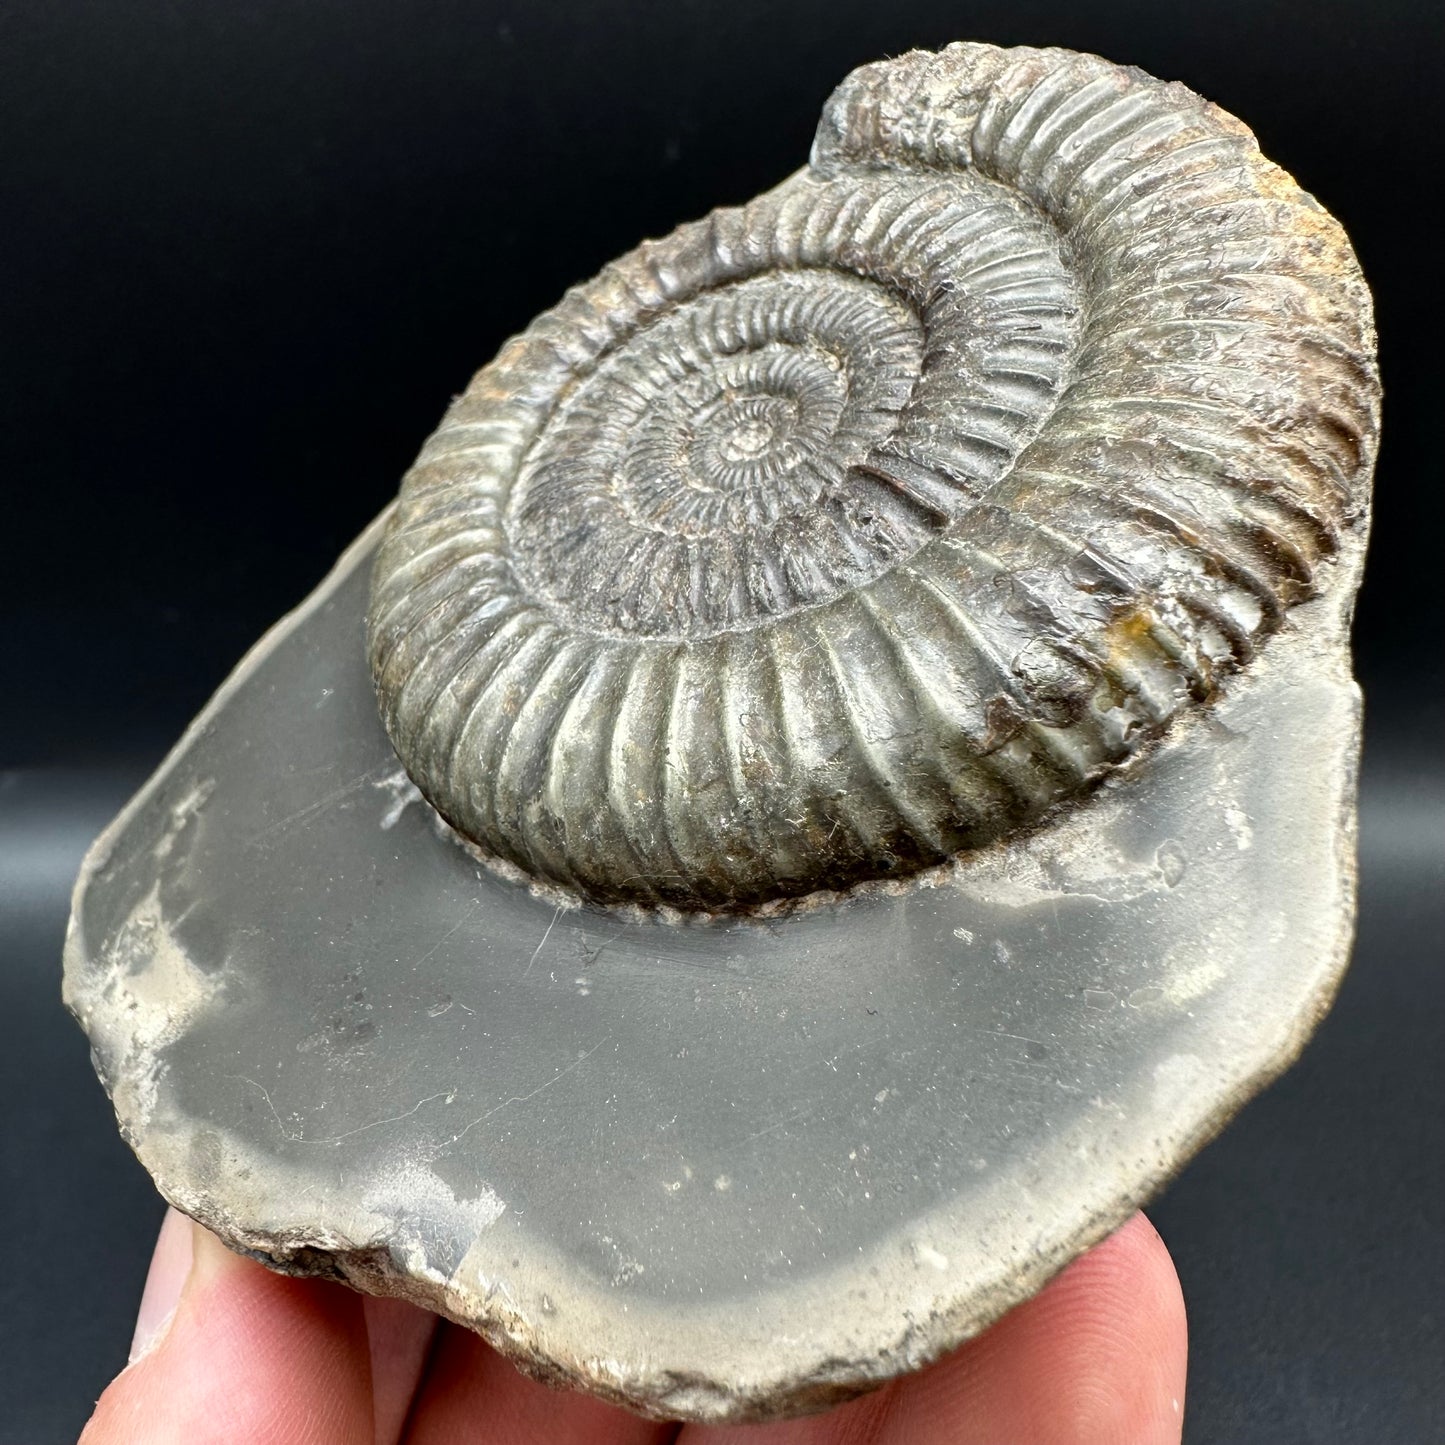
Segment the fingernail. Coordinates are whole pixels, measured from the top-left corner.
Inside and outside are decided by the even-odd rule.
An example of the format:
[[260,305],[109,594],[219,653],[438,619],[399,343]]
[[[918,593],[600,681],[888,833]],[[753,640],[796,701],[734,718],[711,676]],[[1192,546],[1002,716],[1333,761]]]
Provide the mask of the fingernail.
[[169,1208],[164,1219],[150,1265],[139,1309],[128,1361],[133,1364],[158,1344],[175,1314],[183,1287],[191,1269],[193,1254],[193,1233],[190,1220],[173,1208]]

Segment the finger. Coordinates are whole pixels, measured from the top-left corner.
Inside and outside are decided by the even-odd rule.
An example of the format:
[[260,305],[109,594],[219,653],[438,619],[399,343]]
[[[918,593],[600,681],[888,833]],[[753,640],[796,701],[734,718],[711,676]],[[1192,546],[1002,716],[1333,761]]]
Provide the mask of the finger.
[[106,1390],[81,1438],[83,1445],[298,1445],[353,1445],[373,1438],[367,1335],[360,1295],[323,1282],[291,1280],[234,1254],[200,1226],[167,1224],[152,1267],[158,1279],[176,1279],[177,1231],[190,1232],[190,1262],[172,1312],[159,1290],[142,1305],[147,1335],[136,1358]]
[[677,1426],[647,1421],[591,1397],[573,1391],[553,1390],[523,1375],[478,1336],[457,1326],[442,1326],[430,1366],[418,1393],[405,1445],[593,1445],[660,1445],[676,1438]]
[[1179,1445],[1188,1351],[1184,1301],[1168,1251],[1150,1223],[1139,1214],[1105,1242],[1073,1263],[1047,1290],[1008,1315],[972,1344],[897,1391],[879,1440],[886,1442],[941,1439],[962,1424],[964,1439],[1019,1441],[1032,1445]]
[[1073,1263],[1038,1296],[1014,1309],[988,1331],[929,1368],[828,1414],[774,1426],[684,1430],[679,1445],[942,1445],[1178,1445],[1181,1435],[1187,1347],[1184,1307],[1175,1271],[1161,1240],[1143,1216],[1136,1216],[1112,1237]]
[[129,1355],[129,1362],[133,1363],[153,1346],[170,1324],[192,1265],[192,1228],[190,1219],[175,1210],[167,1208],[147,1275]]
[[436,1315],[398,1299],[367,1297],[362,1301],[369,1345],[375,1438],[375,1445],[398,1445],[424,1367],[438,1321]]

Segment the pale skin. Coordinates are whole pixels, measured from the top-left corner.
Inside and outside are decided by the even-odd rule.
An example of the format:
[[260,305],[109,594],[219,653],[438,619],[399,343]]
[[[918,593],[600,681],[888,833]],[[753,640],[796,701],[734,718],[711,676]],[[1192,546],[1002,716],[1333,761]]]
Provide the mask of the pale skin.
[[132,1361],[103,1394],[80,1445],[502,1445],[895,1445],[1179,1445],[1187,1358],[1185,1315],[1178,1280],[1164,1244],[1143,1216],[1135,1217],[990,1330],[931,1367],[822,1415],[764,1426],[708,1427],[650,1422],[579,1394],[551,1390],[524,1377],[475,1335],[400,1301],[368,1299],[336,1284],[286,1279],[230,1252],[208,1233],[172,1211],[161,1231],[138,1321]]
[[174,1212],[165,1219],[147,1280],[131,1361],[102,1396],[80,1445],[428,1445],[809,1445],[1179,1445],[1185,1377],[1185,1316],[1178,1278],[1160,1237],[1140,1214],[991,1329],[930,1368],[824,1414],[769,1426],[680,1426],[646,1420],[579,1394],[559,1392],[526,1379],[475,1335],[402,1302],[368,1298],[320,1280],[289,1280],[229,1251],[210,1234]]

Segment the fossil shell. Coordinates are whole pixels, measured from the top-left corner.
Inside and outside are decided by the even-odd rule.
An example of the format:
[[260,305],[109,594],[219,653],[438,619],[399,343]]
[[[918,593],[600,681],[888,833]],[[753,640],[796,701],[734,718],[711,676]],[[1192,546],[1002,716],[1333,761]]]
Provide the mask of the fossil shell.
[[533,875],[595,897],[717,909],[902,874],[1005,835],[1087,789],[1246,664],[1295,603],[1326,587],[1342,531],[1360,523],[1376,440],[1378,398],[1369,297],[1341,227],[1260,152],[1246,127],[1186,89],[1082,54],[965,44],[865,67],[845,80],[823,112],[809,167],[742,208],[723,209],[620,258],[509,342],[456,402],[408,475],[373,575],[368,647],[386,727],[412,779],[458,831]]

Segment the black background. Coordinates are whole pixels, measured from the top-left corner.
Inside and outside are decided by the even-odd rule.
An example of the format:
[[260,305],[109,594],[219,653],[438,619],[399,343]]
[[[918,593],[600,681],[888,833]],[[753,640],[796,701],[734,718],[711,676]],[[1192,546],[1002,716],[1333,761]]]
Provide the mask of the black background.
[[1445,1437],[1445,1199],[1442,767],[1440,377],[1442,28],[1436,5],[1395,0],[1245,0],[1172,6],[1161,1],[635,0],[507,4],[484,0],[31,0],[0,5],[0,1021],[0,1096],[7,1126],[0,1182],[0,1442],[71,1440],[124,1351],[160,1205],[120,1140],[57,991],[65,896],[81,851],[253,640],[316,583],[339,551],[385,502],[446,403],[507,336],[614,255],[716,205],[742,201],[804,162],[821,101],[854,64],[954,38],[1073,46],[1181,80],[1248,120],[1264,148],[1345,222],[1376,293],[1387,401],[1370,569],[1357,620],[1357,665],[1368,699],[1359,950],[1338,1007],[1302,1063],[1185,1173],[1153,1212],[1181,1267],[1194,1331],[1188,1437],[1195,1442],[1424,1442]]

